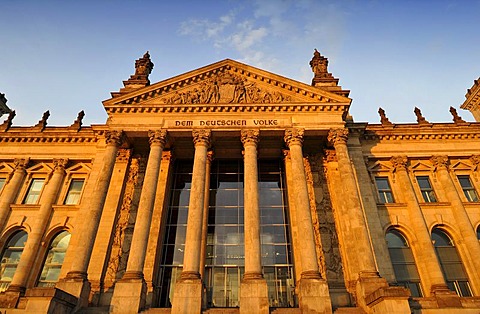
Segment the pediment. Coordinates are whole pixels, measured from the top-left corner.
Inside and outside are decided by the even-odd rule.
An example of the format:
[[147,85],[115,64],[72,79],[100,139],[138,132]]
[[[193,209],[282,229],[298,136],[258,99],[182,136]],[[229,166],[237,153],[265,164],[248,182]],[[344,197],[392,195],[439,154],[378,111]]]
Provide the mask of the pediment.
[[369,172],[380,172],[391,171],[393,168],[393,166],[390,161],[377,161],[372,164],[370,164],[368,168]]
[[419,161],[415,161],[417,162],[412,162],[411,166],[411,170],[416,171],[431,171],[433,168],[432,164],[428,163],[430,162]]
[[472,170],[473,166],[469,163],[462,160],[459,160],[451,162],[451,169],[456,170],[464,170],[469,171],[467,170]]
[[105,107],[127,105],[155,106],[160,105],[197,105],[206,104],[213,105],[242,104],[280,104],[309,103],[350,104],[351,98],[315,87],[232,60],[227,59],[154,84],[127,92],[112,93],[113,98],[103,102]]
[[49,173],[54,169],[51,167],[47,164],[42,162],[34,165],[26,170],[29,173]]
[[10,173],[15,169],[9,165],[9,164],[5,162],[1,162],[0,165],[0,172],[3,173]]
[[87,165],[84,163],[78,163],[64,170],[68,173],[89,173],[91,170],[91,168]]

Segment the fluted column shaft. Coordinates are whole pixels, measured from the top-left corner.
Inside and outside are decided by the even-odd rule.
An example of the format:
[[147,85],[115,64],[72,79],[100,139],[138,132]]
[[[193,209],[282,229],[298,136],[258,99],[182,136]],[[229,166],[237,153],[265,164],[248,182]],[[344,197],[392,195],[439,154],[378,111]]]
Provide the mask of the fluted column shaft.
[[422,281],[427,289],[426,288],[426,293],[430,293],[438,288],[445,289],[446,287],[445,281],[439,264],[437,260],[435,250],[433,246],[428,228],[419,205],[418,204],[418,200],[407,171],[407,158],[402,156],[392,157],[391,162],[395,168],[396,180],[402,189],[404,196],[404,200],[407,205],[408,213],[410,218],[409,222],[409,226],[413,231],[417,244],[416,246],[422,249],[416,250],[417,255],[416,260],[421,260],[428,275],[422,277]]
[[155,201],[158,179],[163,151],[166,141],[167,132],[164,130],[158,130],[156,131],[149,131],[148,135],[150,144],[150,151],[144,178],[142,189],[132,240],[126,271],[123,277],[125,279],[143,279],[143,268],[144,266],[152,216]]
[[285,141],[290,151],[293,181],[295,185],[295,196],[294,200],[296,213],[296,220],[298,227],[298,234],[302,236],[303,243],[300,252],[302,267],[301,277],[306,279],[311,278],[321,278],[317,262],[314,233],[309,201],[308,189],[304,166],[302,149],[304,129],[287,129],[285,132]]
[[200,269],[200,256],[202,240],[202,230],[203,214],[205,195],[205,180],[206,172],[207,154],[210,143],[210,130],[197,130],[192,132],[195,148],[194,161],[192,177],[192,185],[190,194],[185,245],[184,260],[183,270],[181,275],[181,279],[193,279],[200,278],[199,267]]
[[448,156],[435,156],[430,159],[436,168],[437,176],[443,187],[446,195],[452,207],[452,213],[455,219],[456,225],[462,237],[465,246],[472,257],[471,260],[474,266],[469,268],[475,273],[475,277],[479,279],[480,263],[480,247],[475,230],[467,213],[448,170]]
[[376,273],[377,269],[367,229],[367,225],[365,220],[361,201],[358,192],[355,176],[351,164],[347,146],[348,134],[348,129],[335,129],[329,131],[328,139],[334,146],[338,164],[338,169],[342,181],[344,193],[343,198],[349,213],[344,213],[346,218],[348,215],[350,223],[348,230],[344,230],[346,236],[350,239],[355,239],[355,244],[356,252],[348,252],[355,256],[350,256],[351,260],[349,264],[352,269],[354,269],[354,273]]
[[91,255],[95,238],[109,186],[119,147],[123,140],[123,131],[108,131],[106,134],[106,147],[102,167],[100,171],[91,196],[90,201],[86,206],[88,207],[83,218],[87,223],[83,224],[83,228],[80,230],[80,234],[77,246],[76,257],[73,261],[71,268],[67,275],[66,279],[86,279],[88,265]]
[[204,206],[202,220],[202,238],[200,261],[201,263],[200,268],[200,272],[201,278],[203,278],[205,283],[204,272],[205,274],[206,253],[207,245],[208,223],[209,206],[210,190],[210,182],[211,164],[213,160],[213,152],[211,151],[207,153],[206,173],[205,182],[205,191]]
[[245,270],[244,279],[256,279],[263,278],[261,262],[260,216],[258,182],[257,150],[257,146],[259,139],[259,130],[242,130],[241,134],[241,138],[244,148],[244,235],[245,265]]
[[14,162],[15,167],[13,173],[12,177],[6,183],[0,198],[0,233],[3,232],[4,225],[6,224],[8,215],[10,210],[10,206],[14,201],[22,184],[26,174],[25,169],[30,159],[26,158],[27,159],[15,159]]
[[27,286],[27,281],[41,245],[44,234],[48,226],[52,211],[52,207],[57,197],[65,176],[65,167],[68,162],[68,159],[53,159],[54,168],[52,176],[46,185],[42,194],[40,207],[36,217],[35,222],[29,235],[15,273],[9,288],[10,291],[23,290]]

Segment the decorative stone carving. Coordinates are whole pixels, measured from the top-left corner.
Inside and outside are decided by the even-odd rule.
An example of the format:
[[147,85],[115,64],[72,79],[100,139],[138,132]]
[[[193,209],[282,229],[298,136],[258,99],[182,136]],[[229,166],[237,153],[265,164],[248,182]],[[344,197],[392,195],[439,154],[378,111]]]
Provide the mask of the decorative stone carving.
[[426,124],[430,123],[422,116],[421,110],[417,107],[415,107],[414,112],[417,118],[417,123],[420,124]]
[[315,76],[315,78],[331,78],[332,74],[328,73],[328,59],[325,57],[321,56],[317,49],[314,49],[314,55],[312,59],[309,63]]
[[29,162],[29,158],[18,158],[14,159],[14,167],[15,171],[25,171],[26,168]]
[[292,144],[302,145],[303,144],[304,130],[303,128],[292,128],[290,129],[286,129],[285,132],[284,140],[288,147]]
[[43,113],[41,120],[39,120],[39,122],[33,127],[40,129],[40,131],[43,131],[47,125],[47,121],[50,115],[50,113],[47,109],[47,111]]
[[379,114],[381,119],[381,124],[385,126],[389,126],[393,125],[386,116],[385,111],[385,110],[380,107],[378,111]]
[[[340,283],[344,280],[343,275],[343,267],[340,252],[340,247],[335,226],[335,222],[333,214],[333,210],[327,182],[324,171],[325,168],[323,156],[318,155],[309,156],[310,172],[312,176],[316,214],[316,218],[312,216],[314,222],[315,230],[317,223],[319,228],[318,239],[321,243],[323,261],[324,265],[320,269],[322,272],[322,277],[325,274],[328,281]],[[317,237],[316,229],[315,233]],[[310,180],[307,175],[308,180]]]
[[394,168],[394,170],[406,170],[408,162],[408,158],[405,156],[395,156],[391,158],[390,161]]
[[66,158],[62,158],[64,159],[53,159],[54,170],[55,172],[59,171],[60,172],[64,172],[65,170],[66,165],[67,165],[69,160]]
[[150,57],[149,52],[148,50],[141,59],[136,60],[135,65],[135,76],[144,76],[148,77],[152,70],[154,66],[153,62],[152,64]]
[[151,145],[155,143],[155,144],[159,144],[163,147],[165,146],[167,138],[167,131],[165,130],[150,130],[148,133],[150,146]]
[[449,110],[453,117],[453,120],[455,124],[459,124],[466,123],[466,121],[461,118],[458,114],[455,108],[451,106]]
[[325,149],[324,152],[324,157],[323,161],[326,162],[337,162],[337,158],[335,150],[331,149]]
[[246,130],[241,130],[241,141],[244,146],[249,145],[257,145],[259,141],[259,139],[260,131],[255,129],[250,129]]
[[10,112],[7,118],[3,123],[4,124],[0,125],[0,130],[8,131],[8,129],[12,126],[13,120],[16,115],[16,114],[15,110],[14,110]]
[[442,168],[447,169],[449,161],[448,158],[448,156],[434,156],[430,158],[431,163],[434,165],[435,169],[440,168]]
[[107,272],[105,280],[105,286],[106,288],[113,285],[114,281],[121,278],[126,268],[126,264],[129,250],[129,246],[127,233],[131,219],[132,220],[131,216],[135,206],[138,205],[137,194],[136,190],[138,190],[141,184],[140,171],[140,158],[132,158],[129,168],[128,177],[123,197],[123,201],[116,221],[114,234],[111,252],[107,268]]
[[211,130],[205,129],[201,129],[199,130],[193,130],[192,132],[194,145],[201,145],[210,146],[211,132]]
[[114,145],[118,147],[122,144],[124,140],[124,136],[123,131],[113,130],[111,131],[106,131],[105,136],[107,145]]
[[291,101],[291,97],[276,91],[270,92],[261,88],[254,82],[250,82],[242,76],[232,74],[228,72],[223,72],[189,89],[185,89],[181,91],[177,91],[171,96],[162,98],[162,102],[166,104],[202,104],[225,103],[278,103]]
[[341,129],[332,129],[329,131],[327,139],[330,144],[334,146],[338,144],[345,144],[346,146],[348,139],[348,129],[343,128]]
[[84,111],[83,110],[79,112],[76,119],[70,127],[70,128],[74,129],[78,131],[80,130],[82,125],[82,121],[85,115]]

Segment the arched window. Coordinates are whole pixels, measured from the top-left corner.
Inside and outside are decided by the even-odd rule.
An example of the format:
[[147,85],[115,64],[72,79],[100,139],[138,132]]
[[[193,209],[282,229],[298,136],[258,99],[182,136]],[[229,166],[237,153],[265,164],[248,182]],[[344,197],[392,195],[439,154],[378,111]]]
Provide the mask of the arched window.
[[58,280],[64,259],[69,243],[71,237],[70,233],[66,231],[62,231],[53,239],[50,245],[43,267],[40,277],[37,283],[37,286],[42,287],[53,287]]
[[472,293],[464,267],[452,240],[446,233],[438,229],[434,229],[432,232],[432,239],[436,252],[439,261],[448,286],[451,290],[456,292],[460,296],[467,297],[472,295]]
[[8,287],[13,278],[15,272],[21,256],[25,246],[25,242],[27,241],[28,235],[25,231],[18,231],[11,236],[6,245],[3,251],[1,256],[0,273],[0,292],[5,291]]
[[409,288],[413,297],[422,297],[423,295],[420,283],[420,279],[411,248],[409,246],[404,236],[399,232],[395,230],[391,230],[386,233],[386,238],[390,256],[394,270],[395,276],[398,284],[407,288]]

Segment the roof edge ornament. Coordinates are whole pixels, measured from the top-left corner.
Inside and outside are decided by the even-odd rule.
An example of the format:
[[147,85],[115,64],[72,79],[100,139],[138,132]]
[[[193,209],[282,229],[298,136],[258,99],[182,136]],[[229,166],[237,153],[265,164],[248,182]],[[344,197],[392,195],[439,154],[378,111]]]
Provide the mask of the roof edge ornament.
[[149,75],[151,73],[154,66],[154,63],[151,61],[149,51],[147,51],[143,56],[135,61],[135,74],[131,75],[127,81],[123,81],[124,87],[125,88],[121,88],[119,92],[112,92],[112,97],[116,97],[129,92],[136,89],[151,85],[150,84]]
[[314,55],[309,64],[314,74],[311,85],[325,90],[331,92],[347,97],[349,96],[349,90],[343,90],[341,86],[338,85],[339,79],[334,77],[331,73],[328,72],[328,58],[322,56],[318,50],[314,48]]
[[462,109],[469,110],[472,114],[474,117],[476,122],[480,122],[480,77],[476,80],[474,80],[473,86],[469,89],[468,89],[466,94],[465,96],[466,100],[464,102],[460,107]]

